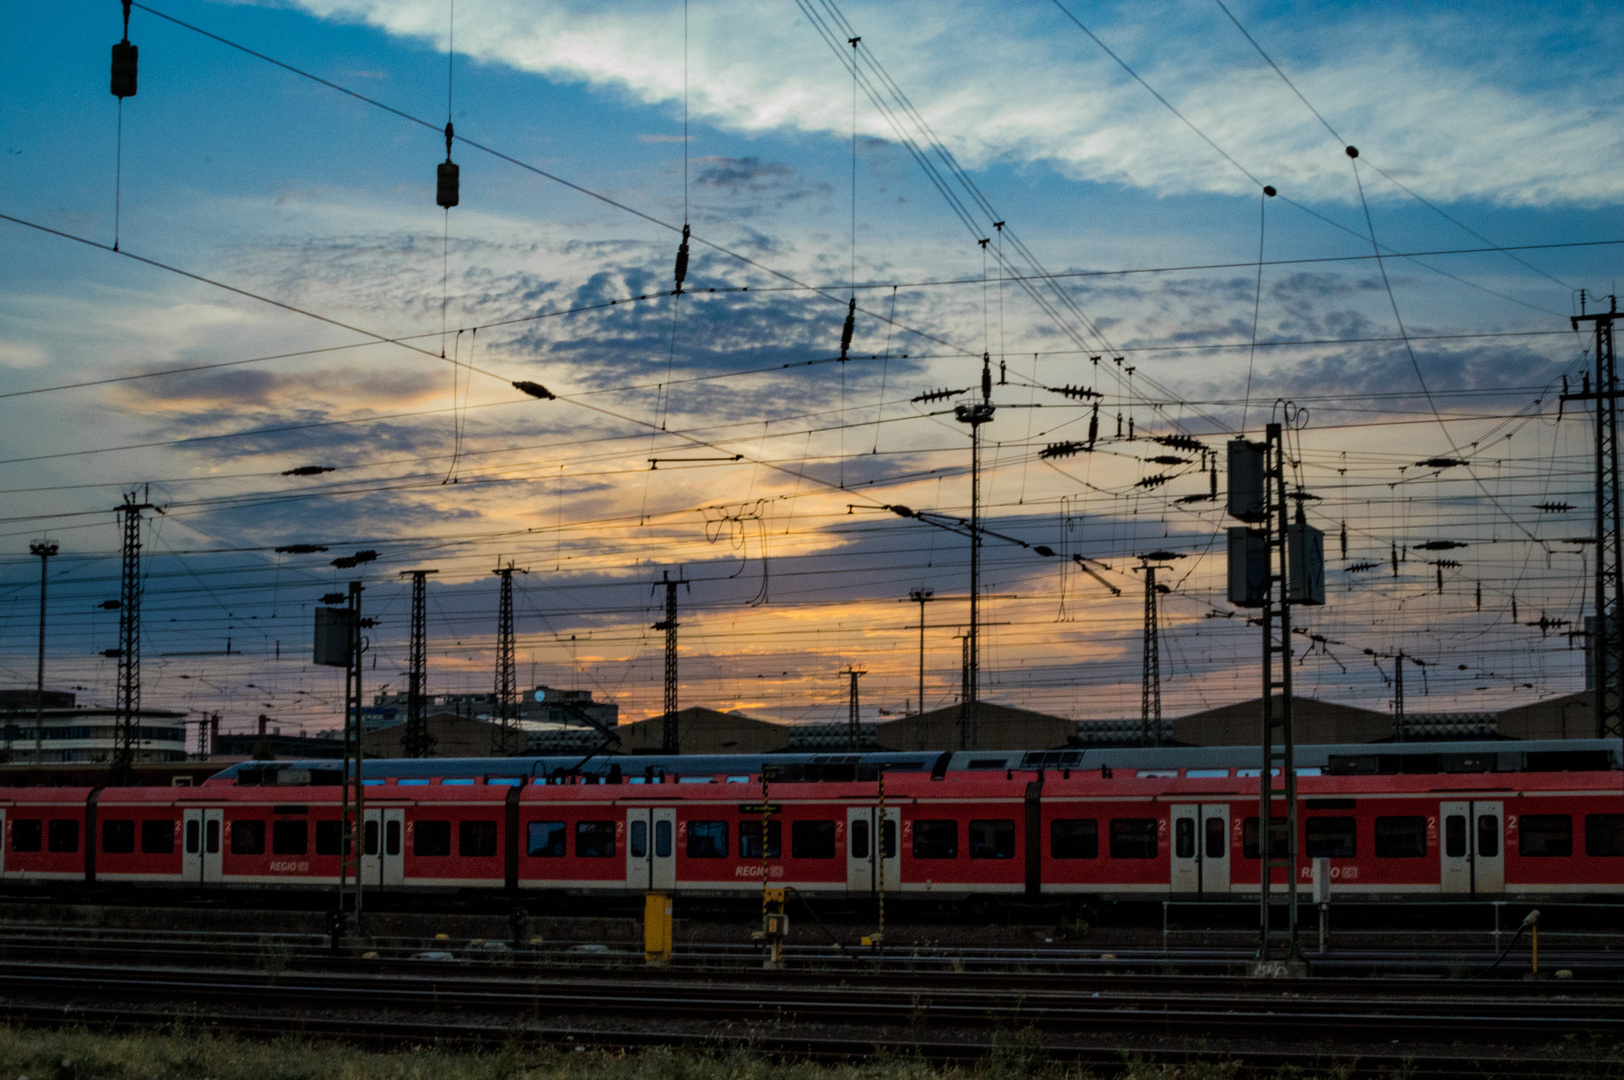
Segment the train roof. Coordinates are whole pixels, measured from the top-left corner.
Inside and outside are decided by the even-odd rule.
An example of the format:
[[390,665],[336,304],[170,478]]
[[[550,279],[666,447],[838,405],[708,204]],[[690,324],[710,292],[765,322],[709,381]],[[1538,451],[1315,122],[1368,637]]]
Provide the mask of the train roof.
[[[420,781],[450,777],[490,783],[533,783],[573,775],[607,779],[707,779],[720,776],[769,774],[784,781],[845,780],[878,773],[920,772],[938,776],[953,773],[1110,769],[1142,773],[1223,770],[1255,776],[1262,760],[1258,745],[1215,747],[1098,748],[1033,751],[1016,750],[706,755],[644,755],[550,756],[363,760],[362,773],[367,780]],[[1295,747],[1296,768],[1339,775],[1571,771],[1606,771],[1624,768],[1624,749],[1618,740],[1481,740],[1417,743],[1312,744]],[[343,777],[340,761],[320,760],[256,761],[237,763],[208,778],[207,784],[294,786],[337,783]]]

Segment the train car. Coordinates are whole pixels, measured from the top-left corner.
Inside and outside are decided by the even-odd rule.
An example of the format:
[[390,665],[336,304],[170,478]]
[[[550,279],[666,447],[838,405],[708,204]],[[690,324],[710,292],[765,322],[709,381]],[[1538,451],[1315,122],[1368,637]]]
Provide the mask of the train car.
[[[767,881],[830,897],[862,898],[878,892],[949,900],[973,896],[1248,899],[1258,896],[1261,844],[1285,854],[1285,815],[1260,826],[1255,769],[954,770],[925,754],[897,773],[807,761],[796,780],[745,771],[683,776],[557,777],[536,784],[516,775],[367,778],[360,872],[367,889],[409,893],[630,895],[653,889],[708,896],[745,896]],[[1298,865],[1278,872],[1308,889],[1315,860],[1326,859],[1333,893],[1368,898],[1624,897],[1624,795],[1618,770],[1337,775],[1306,769],[1298,779]],[[133,888],[323,890],[337,886],[342,846],[341,786],[310,782],[201,785],[195,788],[9,789],[0,804],[5,839],[0,876],[6,883],[91,885],[110,895]]]

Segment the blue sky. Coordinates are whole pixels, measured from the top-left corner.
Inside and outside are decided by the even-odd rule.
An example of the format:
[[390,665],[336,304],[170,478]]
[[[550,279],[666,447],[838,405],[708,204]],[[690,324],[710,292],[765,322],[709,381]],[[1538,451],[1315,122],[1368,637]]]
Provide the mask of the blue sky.
[[[1171,712],[1248,695],[1254,678],[1217,622],[1216,511],[1171,502],[1205,485],[1188,467],[1164,489],[1134,486],[1154,470],[1142,440],[1052,469],[1035,454],[1087,420],[1029,383],[1099,385],[1142,432],[1194,431],[1215,448],[1242,420],[1254,302],[1262,341],[1332,341],[1257,350],[1247,428],[1285,396],[1309,408],[1302,459],[1321,525],[1353,535],[1346,566],[1448,534],[1475,544],[1458,568],[1412,562],[1379,585],[1355,571],[1315,625],[1350,650],[1403,648],[1436,662],[1439,707],[1517,704],[1576,688],[1578,652],[1515,621],[1583,615],[1583,558],[1555,541],[1585,532],[1587,428],[1572,416],[1557,425],[1548,387],[1579,371],[1583,342],[1564,332],[1579,289],[1613,291],[1617,246],[1446,256],[1385,262],[1393,301],[1371,261],[1265,267],[1258,291],[1259,191],[1050,3],[842,6],[864,46],[864,75],[884,66],[1009,227],[1052,273],[1238,263],[1225,269],[1062,279],[1103,339],[1072,318],[1069,333],[999,274],[864,96],[857,101],[856,241],[851,243],[852,77],[795,4],[689,3],[687,203],[696,241],[690,287],[770,286],[768,267],[826,291],[700,295],[499,327],[494,323],[667,289],[676,237],[667,229],[459,144],[463,203],[446,218],[432,203],[440,135],[135,9],[142,89],[124,105],[121,248],[243,289],[439,352],[443,299],[450,351],[500,379],[392,346],[71,241],[0,222],[0,393],[316,349],[347,350],[0,400],[12,549],[47,531],[64,543],[59,679],[110,697],[112,621],[86,612],[109,588],[117,492],[146,481],[173,512],[154,536],[149,656],[232,647],[235,656],[150,662],[148,700],[321,725],[332,691],[327,673],[298,665],[307,613],[284,610],[287,587],[306,605],[341,576],[320,558],[282,559],[265,549],[295,541],[378,546],[379,681],[399,680],[399,570],[438,559],[435,686],[481,690],[490,681],[491,566],[498,555],[532,564],[520,641],[544,682],[586,681],[636,716],[658,708],[657,651],[644,610],[653,568],[681,564],[714,571],[696,597],[683,699],[794,717],[839,711],[841,665],[870,663],[872,707],[900,710],[912,689],[912,646],[895,600],[915,584],[963,593],[960,541],[845,508],[887,502],[965,511],[963,433],[907,398],[973,382],[984,349],[1008,365],[987,498],[1008,529],[1044,543],[1064,534],[1115,567],[1125,598],[1083,593],[1085,619],[1053,626],[1087,588],[1014,549],[988,553],[1004,609],[986,635],[993,698],[1075,716],[1137,711],[1138,610],[1129,563],[1153,539],[1189,553],[1166,613]],[[1594,5],[1232,4],[1231,9],[1359,157],[1372,223],[1390,252],[1486,247],[1444,214],[1499,245],[1620,240],[1617,27]],[[456,132],[676,226],[683,220],[683,5],[538,4],[464,0],[456,6]],[[1066,6],[1203,133],[1283,197],[1267,202],[1267,260],[1366,256],[1370,241],[1350,159],[1214,3]],[[0,213],[110,244],[117,108],[105,85],[117,3],[29,6],[13,13],[14,60],[0,78]],[[155,9],[430,121],[446,120],[446,2],[338,0],[261,4],[169,0]],[[0,661],[15,682],[31,677],[30,561],[0,561]],[[1314,656],[1301,675],[1310,691],[1380,709],[1389,693],[1370,663]],[[862,289],[853,362],[749,373],[833,356],[853,264]],[[957,614],[930,645],[936,705],[956,688]],[[701,457],[695,438],[743,461],[647,469],[651,456]],[[1411,463],[1460,451],[1473,467],[1423,482]],[[507,378],[535,378],[566,397],[543,405],[507,389]],[[764,536],[779,599],[755,608]],[[1124,354],[1137,375],[1095,374],[1089,353]],[[283,479],[280,470],[315,461],[339,470],[314,482]],[[1568,515],[1531,509],[1541,492],[1576,508]],[[1396,337],[1395,303],[1414,344],[1347,340]],[[1419,395],[1418,366],[1446,422]]]

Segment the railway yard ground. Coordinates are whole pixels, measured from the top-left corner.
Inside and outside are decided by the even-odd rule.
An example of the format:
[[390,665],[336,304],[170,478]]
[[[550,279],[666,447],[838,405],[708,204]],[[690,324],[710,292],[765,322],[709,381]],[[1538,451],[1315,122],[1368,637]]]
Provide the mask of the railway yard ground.
[[369,913],[369,937],[331,947],[322,911],[169,906],[110,906],[9,900],[0,909],[0,1080],[102,1077],[539,1077],[784,1078],[986,1076],[1205,1077],[1624,1077],[1624,938],[1614,910],[1552,907],[1540,950],[1540,978],[1531,978],[1529,942],[1512,940],[1522,907],[1503,912],[1502,948],[1465,908],[1379,919],[1350,909],[1323,955],[1306,927],[1307,977],[1248,977],[1245,910],[1200,930],[1191,911],[1163,942],[1159,905],[1065,913],[1011,909],[1005,919],[954,924],[927,910],[908,913],[888,925],[885,952],[858,947],[858,911],[797,919],[782,971],[764,971],[743,908],[699,905],[679,923],[672,962],[647,965],[636,918],[565,911],[515,921],[496,911],[382,911]]

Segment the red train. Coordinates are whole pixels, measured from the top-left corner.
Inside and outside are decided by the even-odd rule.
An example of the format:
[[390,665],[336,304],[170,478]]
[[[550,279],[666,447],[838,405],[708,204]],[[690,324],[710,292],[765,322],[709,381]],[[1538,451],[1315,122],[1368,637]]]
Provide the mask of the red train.
[[[522,895],[542,890],[609,895],[656,889],[695,895],[743,894],[759,889],[764,864],[771,881],[827,896],[864,896],[882,885],[890,893],[947,898],[986,894],[1135,898],[1257,896],[1260,841],[1285,849],[1284,820],[1259,829],[1255,782],[1220,770],[1176,769],[1145,775],[1073,770],[890,774],[885,783],[883,818],[878,784],[871,780],[773,782],[764,835],[760,775],[683,777],[681,783],[520,783],[512,778],[368,781],[363,872],[367,887],[387,891],[486,891]],[[1300,777],[1298,872],[1306,889],[1313,858],[1328,858],[1334,893],[1371,898],[1468,894],[1511,897],[1624,898],[1624,798],[1619,771]],[[335,888],[342,840],[338,786],[253,786],[224,783],[190,788],[0,789],[4,834],[0,879],[11,886],[72,882],[108,891],[132,888]]]

